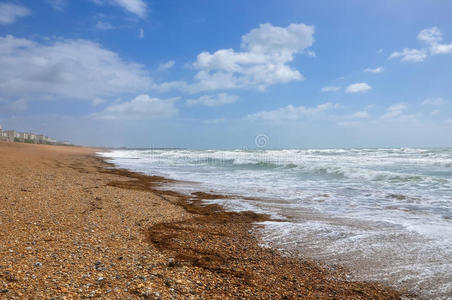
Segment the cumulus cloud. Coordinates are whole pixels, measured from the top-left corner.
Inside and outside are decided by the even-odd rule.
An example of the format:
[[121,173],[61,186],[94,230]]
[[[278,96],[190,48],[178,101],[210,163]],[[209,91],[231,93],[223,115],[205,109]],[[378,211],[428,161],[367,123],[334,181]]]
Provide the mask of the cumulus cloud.
[[[383,113],[376,117],[373,117],[368,111],[371,107],[369,106],[361,111],[345,115],[330,114],[328,119],[335,121],[339,126],[349,128],[376,128],[380,127],[382,128],[395,125],[402,126],[401,128],[410,129],[412,125],[435,124],[435,126],[447,123],[440,115],[443,115],[439,109],[430,110],[429,107],[416,106],[412,107],[405,103],[396,103],[387,106]],[[430,105],[436,105],[436,101],[433,101],[432,104],[428,101]]]
[[385,119],[392,119],[398,117],[400,117],[406,109],[407,108],[406,104],[400,103],[399,104],[395,104],[388,107],[385,114],[382,115],[382,118]]
[[108,4],[119,6],[128,12],[136,15],[141,18],[143,18],[146,16],[148,9],[146,2],[142,0],[92,0],[94,3],[99,4],[109,3]]
[[126,102],[114,103],[105,108],[102,112],[99,112],[92,115],[93,118],[107,120],[143,120],[162,119],[166,119],[176,115],[178,111],[175,105],[177,98],[173,98],[164,100],[157,98],[152,98],[148,95],[142,94],[130,101]]
[[253,87],[263,89],[270,85],[304,79],[301,73],[289,65],[296,54],[306,52],[313,44],[314,27],[303,24],[292,24],[287,27],[280,27],[267,23],[261,25],[242,36],[241,51],[236,51],[232,49],[220,49],[213,53],[207,52],[200,53],[192,66],[198,71],[194,78],[195,83],[191,87],[191,91],[195,92],[222,89],[245,88]]
[[276,110],[258,112],[247,116],[247,119],[253,120],[272,121],[297,120],[303,117],[311,117],[316,116],[329,110],[341,107],[337,104],[328,102],[314,107],[309,108],[302,105],[297,107],[292,105],[280,108]]
[[147,7],[146,3],[142,0],[113,0],[114,3],[122,7],[128,11],[142,18],[146,16],[147,11]]
[[322,88],[321,91],[322,92],[334,92],[340,90],[340,87],[334,86],[326,86]]
[[175,65],[175,61],[171,60],[168,61],[164,63],[162,63],[158,66],[157,70],[161,72],[161,71],[165,71],[170,69]]
[[452,43],[443,43],[443,36],[441,32],[438,27],[434,27],[430,28],[424,29],[417,35],[418,40],[422,42],[427,45],[428,51],[425,49],[412,49],[406,48],[402,51],[397,51],[392,53],[389,59],[396,58],[401,58],[402,61],[407,62],[421,62],[425,60],[428,56],[428,54],[432,55],[443,54],[452,54]]
[[356,84],[351,84],[347,87],[346,92],[349,93],[363,93],[368,92],[371,88],[371,86],[366,83],[354,83]]
[[231,104],[237,101],[238,97],[239,96],[223,93],[219,93],[221,94],[213,95],[203,95],[196,99],[191,99],[187,100],[186,104],[190,106],[195,105],[203,105],[212,107],[217,106],[219,106],[227,104]]
[[363,71],[365,72],[376,73],[382,73],[384,70],[384,68],[380,66],[381,67],[371,68],[367,68]]
[[414,62],[420,62],[424,61],[427,57],[427,52],[423,49],[419,50],[417,49],[413,49],[405,48],[404,50],[399,52],[399,51],[394,52],[390,55],[389,59],[397,58],[401,58],[401,61],[413,63]]
[[421,31],[418,35],[418,39],[421,41],[425,42],[429,47],[430,52],[432,55],[441,54],[452,54],[452,43],[446,44],[442,43],[443,39],[443,37],[441,32],[437,27],[433,27],[431,28],[425,29]]
[[0,24],[2,25],[6,25],[11,24],[15,22],[17,18],[22,17],[28,16],[31,12],[26,8],[22,6],[11,3],[0,3]]
[[45,44],[9,35],[0,39],[0,98],[14,98],[41,97],[82,99],[89,100],[111,96],[116,96],[122,93],[135,93],[148,88],[151,84],[151,80],[142,66],[136,63],[124,61],[115,53],[100,46],[99,44],[84,40],[56,40]]
[[424,29],[420,32],[419,32],[418,36],[417,36],[419,40],[426,42],[428,44],[437,44],[442,41],[442,35],[438,28],[436,27],[431,27],[433,28]]

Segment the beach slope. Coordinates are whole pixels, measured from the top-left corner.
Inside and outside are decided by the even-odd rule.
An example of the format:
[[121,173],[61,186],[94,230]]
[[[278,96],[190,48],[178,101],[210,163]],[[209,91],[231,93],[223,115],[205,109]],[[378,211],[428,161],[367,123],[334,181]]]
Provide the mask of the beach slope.
[[223,196],[195,192],[191,198],[173,192],[155,188],[169,180],[159,177],[147,176],[113,168],[94,155],[97,149],[8,143],[0,143],[0,299],[57,297],[76,298],[132,299],[239,298],[374,299],[400,299],[400,292],[376,283],[346,281],[346,271],[341,268],[325,268],[315,262],[282,256],[274,250],[260,247],[258,241],[252,234],[253,223],[268,217],[249,212],[241,213],[225,212],[219,205],[202,205],[202,200]]

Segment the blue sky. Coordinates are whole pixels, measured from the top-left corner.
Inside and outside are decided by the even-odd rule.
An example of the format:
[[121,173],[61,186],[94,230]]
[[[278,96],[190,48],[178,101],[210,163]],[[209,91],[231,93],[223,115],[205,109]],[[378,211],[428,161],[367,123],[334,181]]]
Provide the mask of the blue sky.
[[255,136],[268,136],[267,148],[368,147],[427,147],[452,146],[452,1],[236,1],[55,0],[39,1],[0,1],[0,124],[7,129],[41,132],[58,139],[86,145],[157,147],[222,148],[255,148]]

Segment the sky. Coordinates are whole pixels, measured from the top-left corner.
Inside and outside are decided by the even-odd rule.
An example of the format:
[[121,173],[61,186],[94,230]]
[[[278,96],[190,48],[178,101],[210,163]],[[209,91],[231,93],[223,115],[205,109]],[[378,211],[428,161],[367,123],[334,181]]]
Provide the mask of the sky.
[[452,147],[452,2],[443,0],[319,1],[284,0],[204,1],[104,0],[0,0],[0,123],[3,128],[42,133],[57,139],[82,145],[139,147],[228,148],[246,149],[259,148],[417,147]]

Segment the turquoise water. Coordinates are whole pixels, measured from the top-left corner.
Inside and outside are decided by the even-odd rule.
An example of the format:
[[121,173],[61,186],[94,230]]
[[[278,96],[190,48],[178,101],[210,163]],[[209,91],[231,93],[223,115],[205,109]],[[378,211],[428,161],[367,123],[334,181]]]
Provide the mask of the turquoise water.
[[[160,175],[193,183],[179,183],[172,187],[186,193],[196,190],[203,190],[235,195],[234,199],[216,200],[230,210],[251,210],[268,213],[288,221],[284,222],[266,222],[258,234],[262,237],[263,243],[289,251],[296,251],[329,263],[343,263],[352,268],[355,278],[382,280],[394,285],[406,287],[428,298],[452,296],[452,149],[287,149],[280,150],[121,150],[100,154],[110,158],[117,166],[141,172]],[[260,198],[251,200],[246,197]]]

